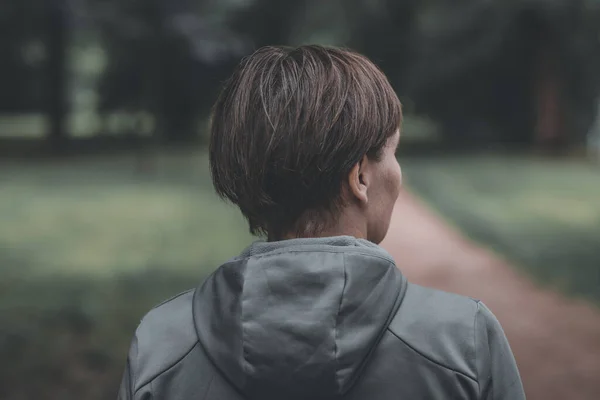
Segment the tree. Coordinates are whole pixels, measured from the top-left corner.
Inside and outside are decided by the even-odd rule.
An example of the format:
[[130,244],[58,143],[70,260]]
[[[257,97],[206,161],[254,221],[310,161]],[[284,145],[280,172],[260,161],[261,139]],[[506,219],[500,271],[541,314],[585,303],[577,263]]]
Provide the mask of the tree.
[[68,38],[67,5],[65,1],[61,0],[49,0],[45,3],[47,15],[47,47],[48,51],[47,68],[47,86],[46,101],[50,129],[48,133],[48,139],[51,146],[56,152],[61,152],[64,148],[66,140],[66,132],[64,126],[65,119],[67,112],[67,76],[66,63]]
[[244,40],[221,25],[209,22],[209,18],[200,17],[198,11],[188,1],[172,1],[152,0],[141,2],[124,2],[113,0],[103,4],[98,23],[108,55],[108,66],[101,80],[100,89],[100,111],[104,114],[117,110],[132,112],[145,111],[151,113],[155,118],[157,134],[166,141],[188,141],[197,136],[196,125],[199,119],[205,118],[221,83],[230,73],[241,56],[248,51]]
[[[430,116],[441,124],[446,141],[462,146],[493,141],[530,146],[547,136],[550,145],[571,146],[583,143],[594,116],[596,100],[600,92],[599,61],[600,6],[597,0],[564,0],[540,1],[492,0],[484,2],[473,0],[454,1],[430,0],[421,2],[384,0],[373,2],[355,0],[364,8],[357,8],[361,22],[352,40],[357,47],[380,63],[402,96],[410,98],[416,112]],[[565,115],[545,121],[543,115],[557,114],[543,111],[539,107]],[[376,12],[364,13],[367,4],[375,5]]]
[[24,0],[20,1],[6,1],[0,2],[0,51],[2,59],[0,67],[0,112],[11,113],[18,113],[38,111],[43,107],[44,80],[43,69],[47,57],[47,50],[45,40],[45,9],[43,0]]

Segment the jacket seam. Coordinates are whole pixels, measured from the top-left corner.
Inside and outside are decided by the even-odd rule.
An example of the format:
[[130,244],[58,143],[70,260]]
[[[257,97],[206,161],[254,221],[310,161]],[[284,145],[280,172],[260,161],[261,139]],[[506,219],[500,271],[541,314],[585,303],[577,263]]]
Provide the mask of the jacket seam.
[[[132,369],[131,371],[130,369],[130,387],[131,385],[132,389],[137,381],[137,373],[136,369]],[[133,351],[133,346],[135,346],[135,357],[137,358],[139,352],[137,338],[137,332],[134,336],[132,343],[132,349]],[[131,361],[132,361],[128,355],[128,362],[131,368]]]
[[336,384],[339,384],[338,377],[339,368],[338,351],[337,341],[338,335],[338,330],[339,318],[342,307],[342,303],[344,298],[344,294],[346,289],[347,278],[346,271],[346,257],[345,253],[342,253],[343,267],[343,285],[338,308],[337,316],[335,321],[334,334],[334,357],[336,364]]
[[[199,291],[199,287],[194,290],[192,305],[192,314],[194,325],[194,330],[196,334],[197,341],[197,345],[209,362],[211,366],[216,370],[215,375],[217,374],[229,384],[240,396],[244,396],[241,390],[224,372],[217,364],[210,354],[202,341],[201,341],[199,336],[198,325],[196,317],[196,297]],[[203,285],[207,283],[208,280],[203,283]]]
[[474,360],[476,376],[476,380],[478,389],[478,395],[481,396],[481,387],[479,378],[478,374],[477,351],[477,320],[479,313],[480,306],[480,302],[478,300],[476,303],[477,308],[475,313],[473,325],[474,339],[473,350],[474,348]]
[[195,289],[189,289],[176,295],[168,299],[167,299],[153,307],[151,310],[154,310],[166,304],[179,298],[180,297],[185,295],[193,291]]
[[202,400],[205,400],[207,397],[209,393],[216,375],[216,374],[217,373],[213,372],[212,376],[202,397]]
[[430,362],[438,366],[455,373],[463,376],[477,383],[477,379],[463,372],[450,367],[443,364],[427,356],[412,346],[390,329],[388,328],[389,332],[400,341],[407,347],[420,356]]
[[132,370],[130,361],[129,358],[127,362],[128,370],[129,381],[129,386],[128,390],[130,398],[134,399],[133,398],[134,396],[133,390],[133,386],[135,383],[136,382],[132,381]]
[[260,259],[282,254],[297,253],[308,253],[306,252],[317,253],[347,254],[349,253],[363,255],[368,257],[377,258],[391,263],[395,265],[395,261],[391,257],[387,257],[383,255],[371,253],[358,248],[323,249],[315,249],[313,248],[299,249],[298,248],[293,250],[287,249],[274,250],[266,254],[249,255],[245,257],[241,257],[232,259],[223,264],[224,265],[235,263],[237,262],[252,259]]
[[[401,274],[401,287],[397,294],[392,308],[386,320],[386,324],[384,329],[382,329],[376,340],[370,347],[368,351],[367,356],[363,359],[354,375],[348,383],[346,391],[348,391],[355,385],[364,369],[367,365],[384,336],[386,331],[390,330],[389,326],[394,319],[398,312],[404,299],[408,285],[408,283]],[[395,263],[391,262],[394,267]]]
[[187,357],[198,344],[197,340],[191,347],[190,349],[186,351],[183,355],[169,366],[161,371],[157,373],[145,382],[142,384],[135,390],[134,395],[140,390],[146,386],[150,384],[151,385],[153,381],[159,377],[173,368]]

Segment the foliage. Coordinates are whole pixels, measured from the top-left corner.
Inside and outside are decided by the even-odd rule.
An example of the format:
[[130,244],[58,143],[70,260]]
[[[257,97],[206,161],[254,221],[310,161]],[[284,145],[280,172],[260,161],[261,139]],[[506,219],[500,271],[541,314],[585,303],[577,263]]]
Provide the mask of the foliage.
[[[567,127],[574,143],[582,143],[595,115],[595,102],[600,93],[600,79],[595,72],[600,68],[600,46],[598,41],[600,14],[600,7],[592,2],[557,0],[546,2],[520,1],[471,1],[450,2],[442,0],[417,1],[363,0],[320,2],[313,0],[290,1],[268,0],[253,0],[240,5],[220,6],[220,26],[230,30],[230,37],[249,45],[239,55],[253,48],[269,44],[292,44],[323,39],[332,44],[346,44],[365,53],[376,61],[387,72],[402,98],[416,107],[412,111],[427,115],[442,124],[444,137],[450,142],[460,145],[501,140],[508,143],[532,143],[534,123],[531,86],[537,72],[532,69],[543,46],[553,46],[563,64],[561,72],[564,83],[562,90],[567,116]],[[186,121],[185,115],[194,115],[190,105],[207,108],[213,97],[215,87],[200,93],[189,80],[180,88],[174,80],[166,84],[161,95],[141,96],[142,99],[169,98],[174,110],[172,121]],[[104,99],[127,99],[127,93],[140,93],[153,86],[142,84],[141,73],[137,78],[124,76],[116,87],[125,88],[138,80],[137,90],[132,86]],[[168,59],[179,60],[175,70],[182,76],[191,77],[198,68],[196,64],[185,65],[187,57],[174,54]],[[185,45],[179,46],[174,43],[149,51],[154,54],[185,53]],[[144,61],[144,65],[126,67],[127,71],[150,71],[161,63]],[[204,70],[207,82],[215,82],[219,78]],[[136,55],[131,60],[153,60],[150,56]],[[203,32],[209,38],[217,30],[214,26]],[[166,129],[170,133],[188,129],[182,126]],[[155,106],[156,110],[168,110],[168,103]],[[107,82],[118,81],[107,71]],[[164,70],[162,74],[167,76],[177,73]],[[194,94],[209,100],[204,104]],[[126,44],[120,37],[115,43]],[[159,81],[148,77],[144,82]]]
[[43,104],[43,93],[41,89],[44,83],[43,66],[47,55],[44,46],[44,19],[46,9],[39,0],[25,0],[21,1],[4,1],[0,3],[0,49],[2,60],[0,67],[0,111],[21,112],[39,109]]
[[[89,0],[80,2],[54,1],[45,3],[68,6],[71,24],[78,34],[71,41],[81,41],[81,32],[94,47],[99,40],[107,56],[107,64],[97,86],[100,114],[106,115],[116,111],[132,113],[146,112],[154,116],[155,133],[168,140],[190,140],[196,136],[198,123],[204,121],[221,83],[229,74],[239,59],[257,47],[269,44],[300,44],[308,41],[351,46],[373,58],[386,72],[411,110],[440,122],[445,139],[462,146],[493,141],[528,144],[533,140],[534,125],[533,84],[540,72],[533,69],[540,61],[540,52],[545,46],[557,57],[566,127],[574,144],[584,143],[586,134],[593,121],[600,92],[600,78],[596,72],[600,67],[600,6],[596,0],[491,0],[487,1],[409,0],[302,0],[186,1]],[[43,71],[49,24],[44,24],[46,8],[37,5],[40,0],[26,0],[22,2],[4,2],[0,7],[0,20],[5,31],[0,36],[0,49],[5,56],[0,79],[5,90],[0,95],[0,109],[13,111],[30,107],[43,108]],[[142,129],[134,126],[132,133]]]
[[236,254],[252,240],[241,216],[232,208],[222,203],[214,194],[208,175],[207,160],[205,155],[175,153],[152,158],[118,157],[100,160],[77,160],[67,164],[44,161],[39,164],[4,163],[0,169],[0,213],[4,221],[0,228],[0,383],[0,398],[10,400],[37,398],[69,400],[82,399],[95,400],[114,399],[124,366],[128,347],[134,331],[142,316],[153,306],[177,293],[198,286],[203,278],[221,263]]
[[157,271],[149,272],[123,273],[111,278],[86,277],[60,274],[50,278],[3,277],[0,285],[0,379],[3,383],[0,387],[0,397],[7,400],[13,400],[37,398],[70,400],[81,399],[95,400],[114,399],[125,365],[125,358],[135,329],[141,318],[151,307],[181,291],[186,290],[201,282],[202,276],[198,274]]
[[547,1],[458,1],[432,0],[421,2],[388,0],[379,3],[385,8],[384,17],[363,18],[363,27],[356,32],[358,49],[377,59],[383,58],[382,64],[401,94],[416,105],[415,112],[428,115],[443,125],[443,133],[448,140],[462,146],[476,142],[503,141],[509,143],[531,143],[534,129],[532,99],[532,86],[538,72],[534,70],[540,50],[548,45],[560,61],[561,92],[567,114],[566,129],[572,139],[571,144],[583,143],[594,116],[596,99],[600,96],[600,79],[596,72],[600,67],[600,43],[598,39],[600,23],[600,8],[596,2],[559,0]]
[[511,261],[540,281],[571,294],[582,296],[600,303],[600,256],[598,250],[600,246],[600,176],[594,167],[575,161],[556,162],[518,157],[489,157],[450,157],[434,159],[403,159],[402,163],[408,186],[413,189],[442,214],[449,219],[474,240],[486,245]]
[[157,133],[164,138],[172,140],[192,139],[197,133],[197,124],[204,121],[210,105],[214,100],[221,83],[230,73],[241,55],[248,50],[243,38],[236,36],[225,27],[211,22],[209,18],[201,16],[185,2],[168,2],[154,0],[141,2],[110,1],[102,3],[102,12],[98,12],[98,24],[103,42],[108,54],[108,66],[102,77],[99,88],[101,114],[116,110],[134,112],[147,111],[155,115]]

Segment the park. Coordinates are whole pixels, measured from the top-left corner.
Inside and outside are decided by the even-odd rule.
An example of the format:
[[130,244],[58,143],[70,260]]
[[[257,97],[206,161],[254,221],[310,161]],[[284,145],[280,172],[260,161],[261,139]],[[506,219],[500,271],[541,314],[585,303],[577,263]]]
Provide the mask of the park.
[[217,197],[212,187],[206,145],[209,113],[220,87],[240,59],[261,45],[315,43],[350,46],[372,58],[387,73],[403,104],[405,114],[398,156],[405,182],[384,245],[402,272],[414,283],[481,299],[498,317],[514,350],[528,399],[596,399],[600,390],[600,201],[600,46],[600,3],[592,1],[529,2],[525,1],[465,1],[453,7],[442,1],[419,2],[414,0],[290,1],[273,0],[173,2],[80,2],[28,0],[8,4],[0,14],[0,49],[6,56],[0,68],[0,303],[0,398],[11,400],[34,398],[100,400],[115,398],[133,332],[147,309],[180,292],[198,285],[220,265],[254,241],[240,212]]

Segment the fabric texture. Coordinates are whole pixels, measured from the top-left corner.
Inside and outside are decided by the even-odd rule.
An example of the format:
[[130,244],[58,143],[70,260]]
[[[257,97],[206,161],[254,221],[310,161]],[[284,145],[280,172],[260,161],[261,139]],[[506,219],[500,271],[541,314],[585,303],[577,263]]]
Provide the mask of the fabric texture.
[[171,400],[198,399],[232,400],[309,399],[387,400],[396,399],[454,399],[519,400],[525,398],[516,363],[501,326],[487,307],[477,300],[409,284],[386,251],[370,242],[350,237],[296,239],[277,242],[258,242],[221,266],[198,287],[162,303],[145,316],[135,334],[118,396],[120,400],[165,399]]

